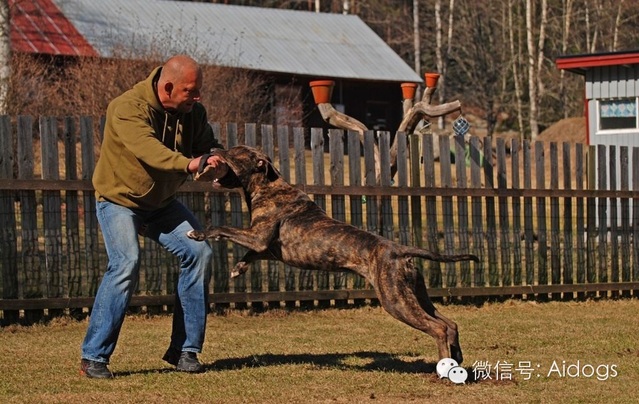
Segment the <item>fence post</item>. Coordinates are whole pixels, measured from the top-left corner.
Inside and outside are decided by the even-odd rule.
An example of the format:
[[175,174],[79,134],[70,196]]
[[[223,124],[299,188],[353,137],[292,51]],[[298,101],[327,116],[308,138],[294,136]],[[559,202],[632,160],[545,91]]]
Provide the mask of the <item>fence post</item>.
[[[43,274],[43,261],[39,246],[36,191],[24,190],[19,192],[20,198],[20,204],[22,244],[22,252],[21,257],[24,280],[24,298],[43,298],[43,282],[45,278]],[[33,120],[32,116],[19,116],[18,121],[17,155],[18,159],[18,179],[29,180],[34,178]],[[25,310],[25,319],[28,324],[38,322],[43,318],[44,312],[40,309]]]
[[[439,253],[438,236],[438,226],[437,222],[438,218],[436,196],[425,196],[426,216],[426,226],[427,232],[426,236],[427,244],[427,249],[433,252]],[[428,188],[435,188],[434,151],[433,145],[434,141],[432,134],[424,134],[422,137],[422,147],[424,175],[424,186]],[[442,287],[441,263],[430,260],[428,264],[429,270],[428,282],[429,287],[436,288]]]
[[[570,197],[563,197],[564,208],[563,243],[564,248],[563,251],[563,284],[573,284],[573,256],[574,252],[573,245],[573,199]],[[572,190],[572,177],[573,173],[572,169],[570,147],[570,143],[564,141],[563,146],[563,157],[564,189],[568,190]],[[567,292],[563,295],[565,299],[571,299],[574,297],[572,292]]]
[[[69,274],[63,267],[61,261],[63,256],[62,251],[62,229],[61,200],[60,191],[52,191],[44,190],[42,194],[45,262],[46,274],[46,296],[55,298],[62,297],[64,293],[62,279]],[[41,148],[41,175],[43,180],[59,180],[59,157],[58,144],[57,121],[56,117],[40,117],[39,121]],[[49,314],[54,317],[63,314],[61,309],[52,309]]]
[[[83,192],[83,199],[85,232],[84,240],[85,250],[85,265],[87,274],[86,279],[86,296],[95,296],[99,285],[100,275],[104,270],[101,268],[100,255],[101,247],[99,241],[99,228],[97,220],[95,205],[95,196],[93,192]],[[91,180],[95,165],[95,151],[99,144],[95,141],[94,130],[94,123],[92,117],[83,115],[80,119],[80,141],[82,153],[82,168],[81,179],[86,180]]]
[[[485,201],[486,235],[487,243],[488,268],[489,286],[499,286],[499,272],[497,256],[497,227],[496,220],[495,197],[486,196]],[[494,189],[494,169],[492,143],[492,137],[485,137],[483,147],[484,159],[483,157],[484,188],[489,189]]]
[[[325,185],[324,170],[324,134],[322,128],[311,128],[311,147],[313,170],[313,185]],[[329,290],[329,273],[326,271],[318,271],[317,276],[317,291]],[[322,209],[326,211],[326,195],[314,195],[314,202]],[[319,301],[319,307],[328,307],[330,302]]]
[[[2,268],[0,275],[2,290],[2,299],[19,299],[17,236],[15,204],[17,193],[12,190],[0,190],[0,264]],[[13,145],[14,139],[10,117],[3,114],[0,118],[0,179],[13,179],[14,149]],[[4,310],[3,319],[6,324],[17,323],[19,318],[19,310]]]
[[[544,285],[548,284],[547,264],[548,264],[547,239],[546,204],[546,197],[536,197],[537,205],[537,209],[538,243],[538,254],[537,268],[538,274],[538,285]],[[536,190],[543,190],[547,187],[545,185],[546,177],[545,170],[544,145],[542,142],[535,142],[535,160]],[[547,295],[541,293],[538,298],[543,299],[547,299]]]

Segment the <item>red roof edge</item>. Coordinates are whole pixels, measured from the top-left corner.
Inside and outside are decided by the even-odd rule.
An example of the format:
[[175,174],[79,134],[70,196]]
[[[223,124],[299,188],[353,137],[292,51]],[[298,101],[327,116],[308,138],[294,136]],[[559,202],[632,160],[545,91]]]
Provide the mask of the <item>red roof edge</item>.
[[639,64],[639,51],[624,51],[622,52],[606,53],[566,56],[558,57],[555,62],[558,69],[566,70],[583,75],[589,68],[605,66],[624,65]]

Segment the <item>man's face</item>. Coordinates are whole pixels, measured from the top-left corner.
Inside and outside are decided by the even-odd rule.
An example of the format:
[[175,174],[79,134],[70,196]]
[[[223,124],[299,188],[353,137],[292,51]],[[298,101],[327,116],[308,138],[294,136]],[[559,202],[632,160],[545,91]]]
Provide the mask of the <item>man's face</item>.
[[200,71],[191,70],[186,72],[182,77],[182,79],[173,83],[173,89],[171,93],[171,103],[173,108],[179,112],[183,113],[187,113],[191,111],[195,103],[200,101],[201,98],[202,76]]

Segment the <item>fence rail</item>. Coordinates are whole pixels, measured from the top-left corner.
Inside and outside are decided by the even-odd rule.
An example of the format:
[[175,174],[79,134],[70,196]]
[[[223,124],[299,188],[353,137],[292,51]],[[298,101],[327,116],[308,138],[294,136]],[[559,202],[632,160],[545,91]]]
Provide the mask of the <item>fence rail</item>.
[[[417,245],[441,253],[474,253],[481,257],[482,262],[445,264],[419,260],[419,270],[425,273],[432,297],[523,296],[560,299],[590,296],[630,296],[639,294],[639,225],[639,174],[639,148],[591,146],[471,137],[467,139],[444,136],[398,134],[398,174],[391,179],[389,167],[382,163],[382,176],[378,184],[372,146],[378,143],[382,162],[389,162],[390,132],[366,132],[362,145],[357,133],[333,129],[276,127],[251,123],[239,128],[237,124],[212,125],[217,135],[229,147],[239,144],[259,146],[275,161],[285,179],[306,192],[333,217],[405,244]],[[0,307],[3,323],[39,320],[42,316],[89,309],[106,265],[106,256],[95,214],[95,200],[90,180],[99,150],[101,120],[91,117],[0,117]],[[228,270],[243,253],[243,248],[224,242],[213,243],[211,303],[223,307],[308,304],[319,305],[375,298],[363,279],[353,274],[298,270],[273,261],[255,263],[246,275],[231,281]],[[142,257],[139,287],[131,305],[164,308],[172,304],[178,266],[175,258],[147,239],[140,238]],[[222,192],[191,180],[182,187],[178,196],[207,225],[246,225],[249,219],[240,192]]]

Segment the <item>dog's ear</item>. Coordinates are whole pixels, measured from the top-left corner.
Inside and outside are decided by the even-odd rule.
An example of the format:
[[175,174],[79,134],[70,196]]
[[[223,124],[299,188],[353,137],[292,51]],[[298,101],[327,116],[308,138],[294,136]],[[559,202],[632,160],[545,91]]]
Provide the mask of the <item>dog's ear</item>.
[[281,177],[280,173],[270,161],[266,159],[259,159],[257,165],[257,171],[265,173],[268,180],[272,182],[276,180]]

